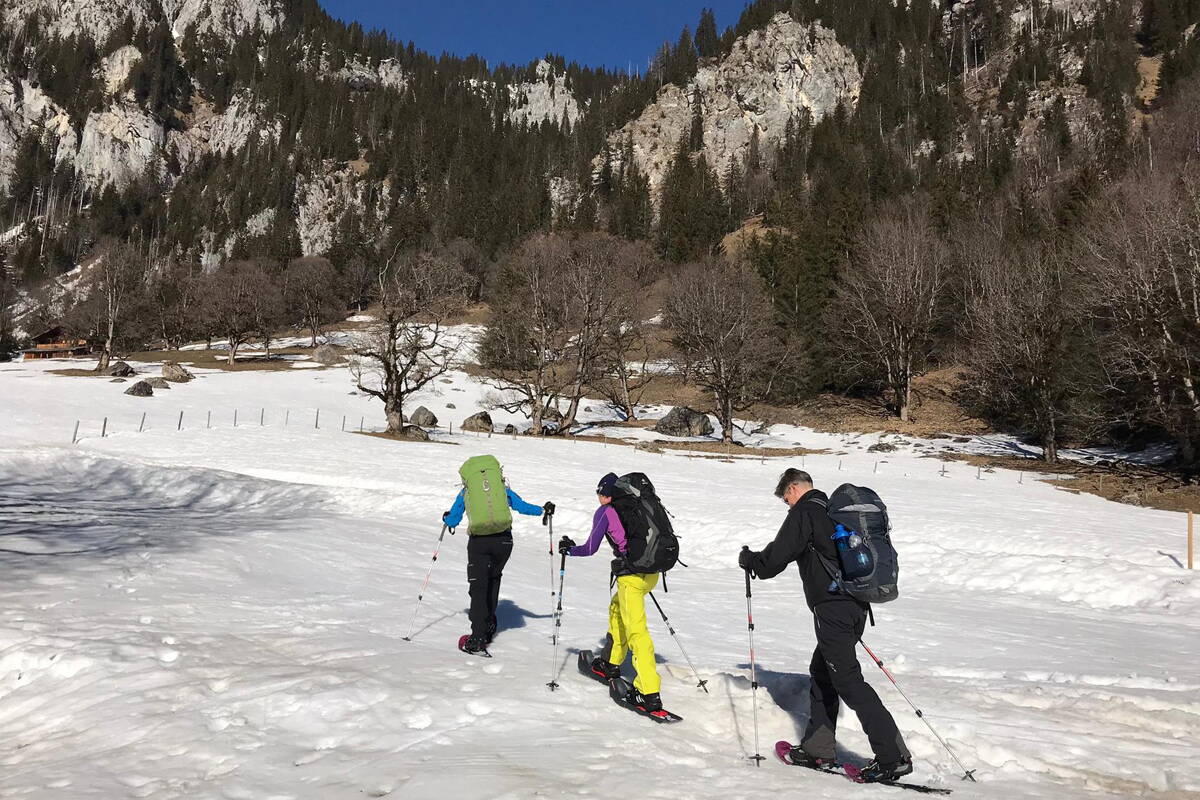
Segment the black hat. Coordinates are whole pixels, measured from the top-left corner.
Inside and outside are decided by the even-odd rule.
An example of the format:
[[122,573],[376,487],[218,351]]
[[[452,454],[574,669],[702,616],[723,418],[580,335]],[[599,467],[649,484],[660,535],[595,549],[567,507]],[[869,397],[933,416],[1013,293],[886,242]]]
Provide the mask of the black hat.
[[600,479],[596,491],[599,494],[610,498],[614,496],[616,483],[619,477],[615,474],[610,472]]

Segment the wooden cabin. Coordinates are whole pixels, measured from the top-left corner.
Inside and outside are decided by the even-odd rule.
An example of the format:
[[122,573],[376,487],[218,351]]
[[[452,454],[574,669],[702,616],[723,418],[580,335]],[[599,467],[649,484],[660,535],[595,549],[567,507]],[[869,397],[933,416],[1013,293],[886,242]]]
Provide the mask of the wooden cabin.
[[23,360],[65,358],[87,355],[92,351],[87,341],[71,334],[62,326],[56,326],[31,339],[32,347],[21,351]]

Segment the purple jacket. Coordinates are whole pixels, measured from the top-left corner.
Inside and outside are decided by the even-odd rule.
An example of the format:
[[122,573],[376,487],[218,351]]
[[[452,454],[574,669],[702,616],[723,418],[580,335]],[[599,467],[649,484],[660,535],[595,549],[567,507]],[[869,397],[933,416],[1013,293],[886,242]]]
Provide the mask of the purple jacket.
[[610,505],[601,505],[595,512],[591,534],[586,542],[570,549],[569,553],[572,557],[581,556],[591,556],[597,551],[601,542],[607,535],[617,555],[623,555],[627,552],[626,533],[615,509]]

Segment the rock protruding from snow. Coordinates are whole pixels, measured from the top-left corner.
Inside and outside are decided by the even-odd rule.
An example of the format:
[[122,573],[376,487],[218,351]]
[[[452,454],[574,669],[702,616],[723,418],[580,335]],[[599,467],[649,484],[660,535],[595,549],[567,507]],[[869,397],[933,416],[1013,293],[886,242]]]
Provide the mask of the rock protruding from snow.
[[494,427],[492,419],[486,411],[482,411],[464,420],[462,426],[462,430],[466,431],[491,433]]
[[146,173],[162,175],[165,169],[163,154],[165,135],[161,124],[135,103],[120,101],[103,110],[90,113],[85,124],[76,160],[76,169],[91,187],[101,187],[111,184],[123,188]]
[[[816,122],[842,105],[856,106],[863,80],[852,50],[838,41],[834,32],[818,23],[800,24],[787,13],[779,13],[764,27],[736,40],[729,55],[716,64],[703,66],[686,88],[668,84],[642,114],[609,137],[609,149],[614,168],[619,168],[626,142],[631,142],[633,157],[642,173],[648,176],[652,196],[657,201],[661,185],[679,142],[691,129],[694,102],[699,102],[703,128],[703,151],[709,164],[722,176],[731,160],[743,160],[756,133],[764,153],[782,141],[789,120],[806,115]],[[593,162],[598,174],[603,164],[604,153]]]
[[509,121],[520,124],[535,125],[547,121],[560,124],[565,118],[573,126],[581,115],[577,101],[566,84],[566,75],[556,74],[553,65],[542,59],[536,66],[534,81],[510,86],[511,104],[506,116]]
[[144,380],[153,389],[159,389],[164,390],[172,388],[169,382],[164,378],[160,377],[151,377]]
[[125,390],[124,394],[137,397],[152,397],[154,392],[152,387],[148,381],[142,379]]
[[190,382],[195,376],[183,366],[175,362],[163,362],[162,369],[162,378],[169,382],[183,383]]
[[323,344],[314,349],[311,357],[314,362],[327,366],[331,366],[343,363],[346,359],[343,351],[337,347],[327,344]]
[[410,418],[410,422],[414,425],[422,427],[436,427],[438,423],[438,419],[426,406],[421,406],[414,411]]
[[135,370],[127,363],[123,361],[117,361],[109,366],[106,374],[115,377],[129,377],[136,374]]
[[415,425],[405,425],[402,429],[399,435],[402,438],[413,441],[422,441],[427,442],[431,440],[429,434],[419,426]]
[[675,407],[654,426],[653,431],[675,437],[695,437],[712,435],[714,429],[707,415],[686,407]]

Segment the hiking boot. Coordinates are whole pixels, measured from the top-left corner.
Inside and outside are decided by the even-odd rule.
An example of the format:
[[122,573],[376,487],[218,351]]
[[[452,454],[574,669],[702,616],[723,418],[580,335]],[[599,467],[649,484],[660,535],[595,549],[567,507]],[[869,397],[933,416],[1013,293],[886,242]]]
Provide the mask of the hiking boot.
[[643,695],[635,689],[631,688],[626,698],[627,702],[644,712],[649,713],[661,711],[663,707],[659,693],[654,693]]
[[602,657],[596,657],[591,662],[590,666],[592,671],[597,677],[607,681],[612,680],[620,676],[620,670],[619,666],[611,664],[608,660]]
[[910,774],[913,770],[912,758],[903,758],[896,762],[882,763],[877,760],[870,761],[858,774],[857,779],[863,783],[895,781],[901,777]]
[[486,634],[484,638],[485,644],[490,645],[494,639],[498,626],[497,621],[493,620],[487,624]]
[[485,651],[487,644],[486,640],[482,637],[472,635],[467,637],[460,648],[467,653],[477,653]]
[[829,770],[836,769],[839,765],[835,758],[821,758],[813,755],[804,750],[799,746],[795,746],[790,749],[787,758],[788,762],[796,766],[819,770]]

